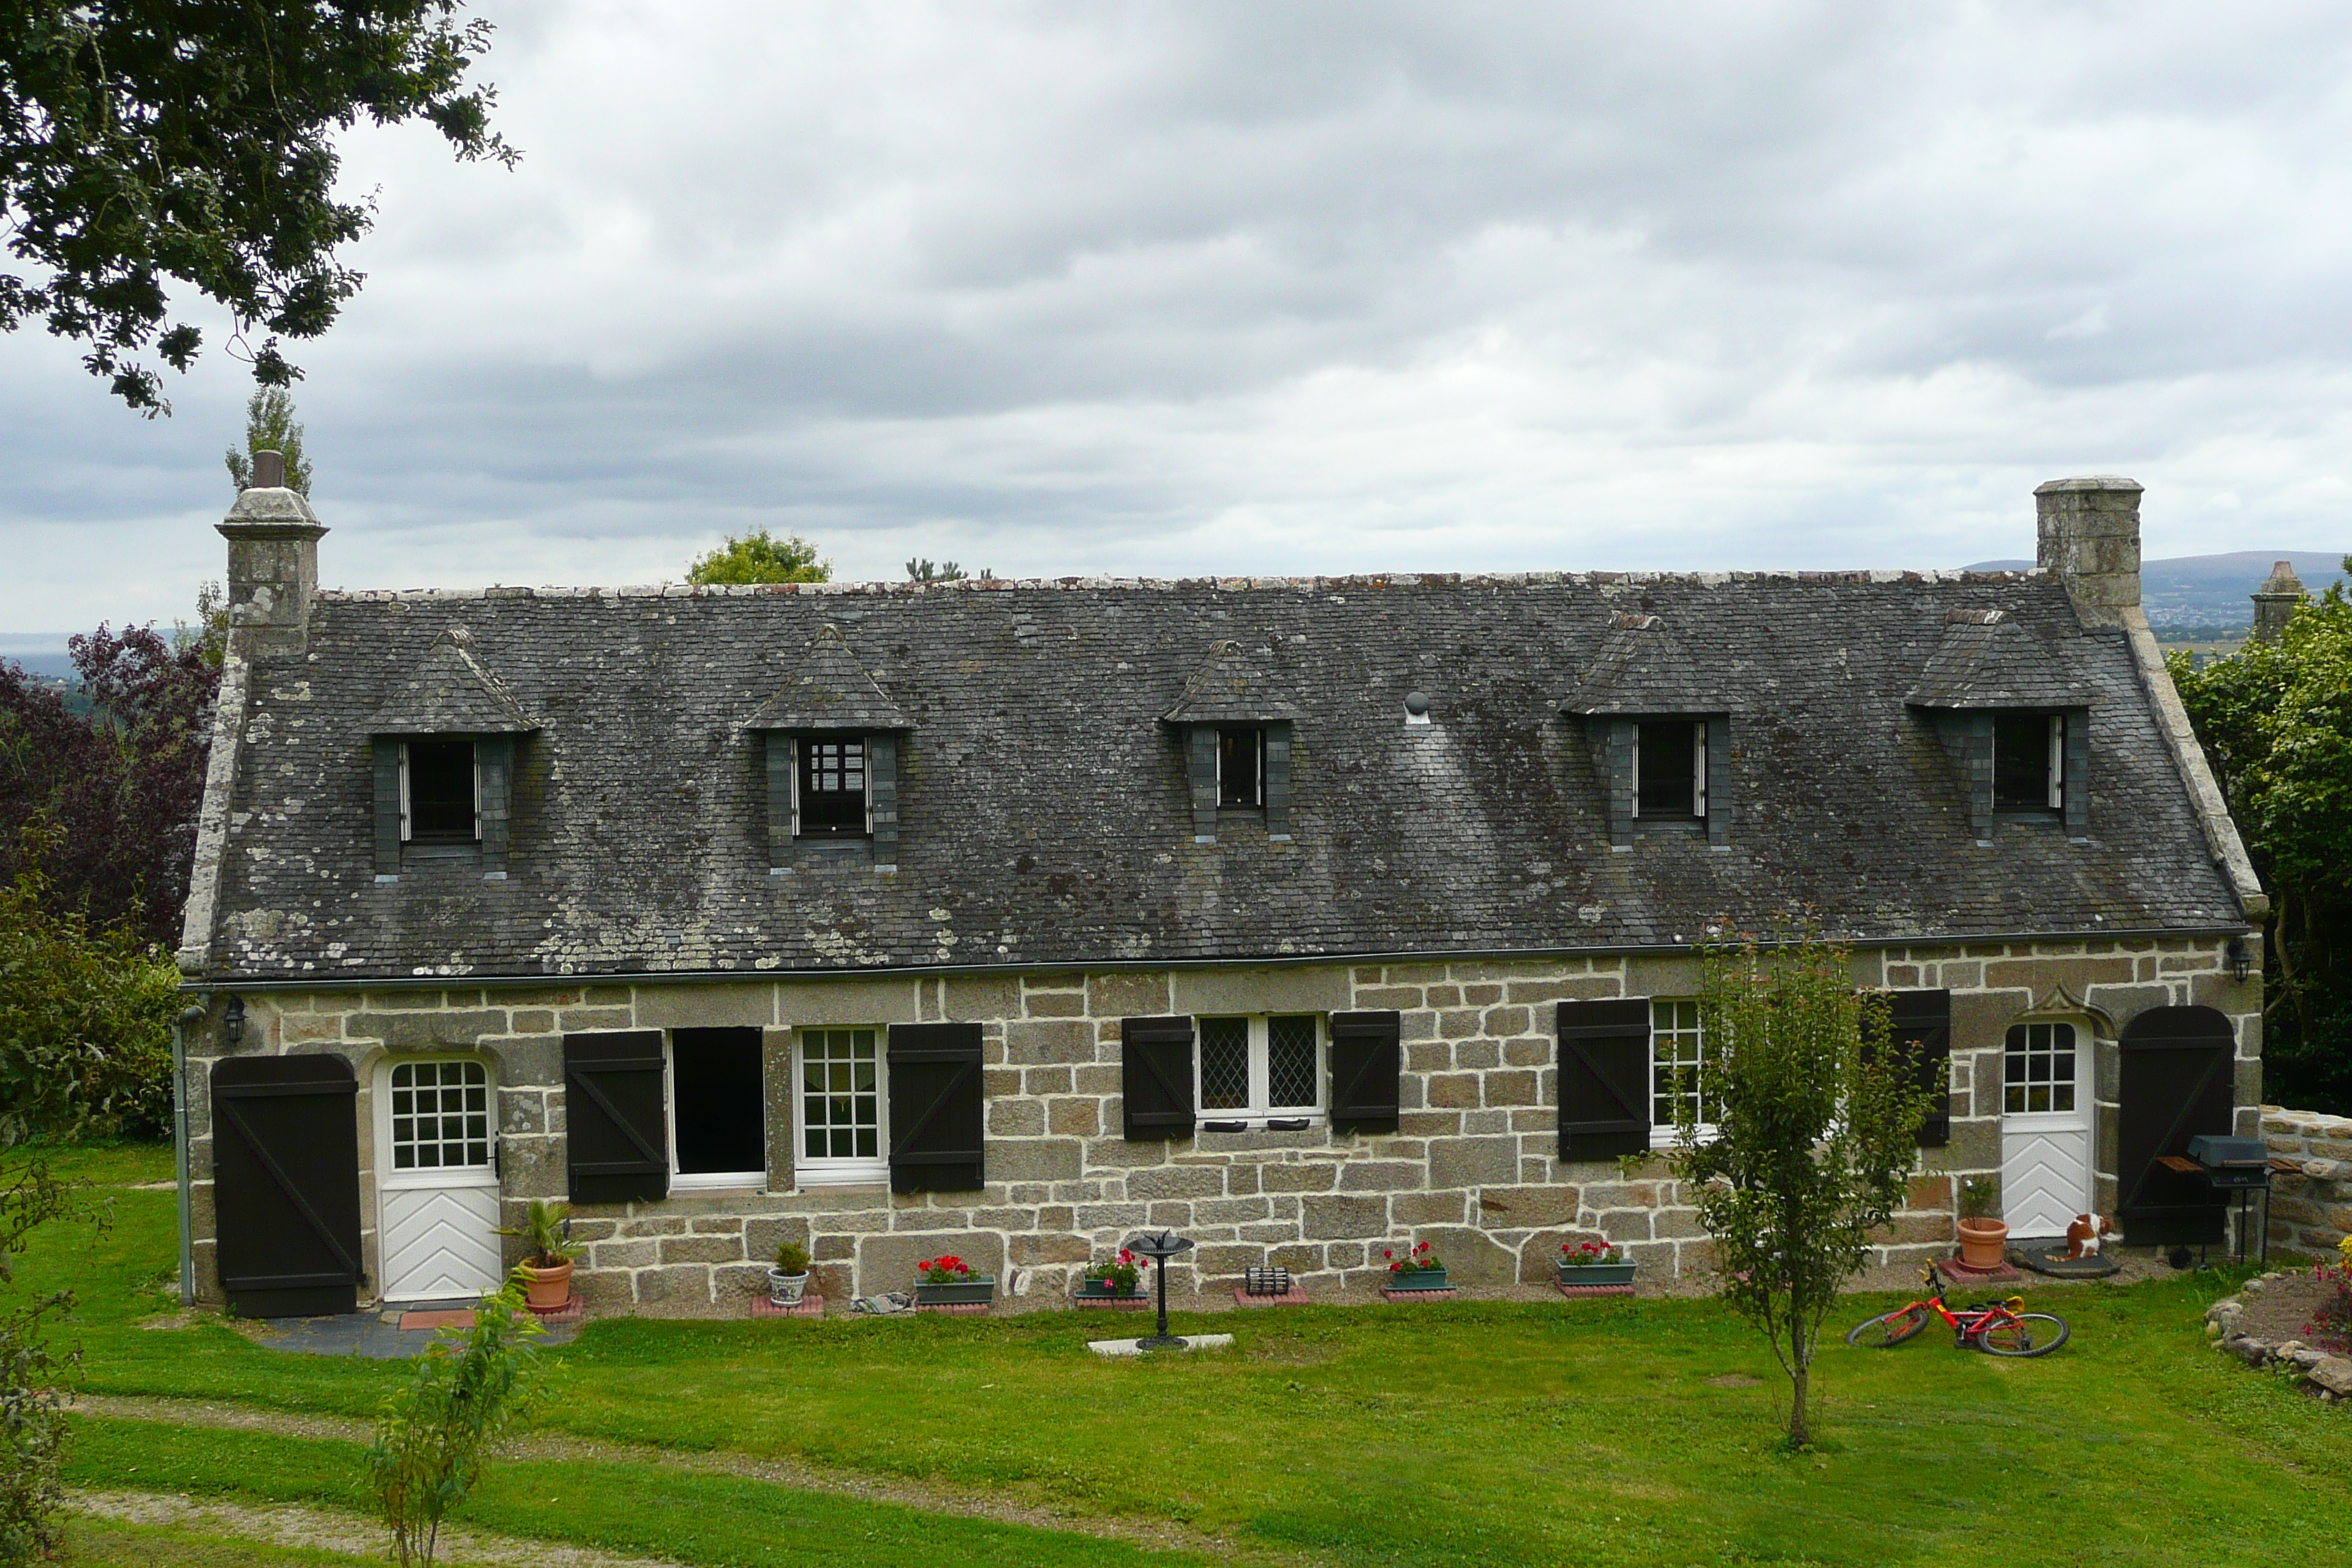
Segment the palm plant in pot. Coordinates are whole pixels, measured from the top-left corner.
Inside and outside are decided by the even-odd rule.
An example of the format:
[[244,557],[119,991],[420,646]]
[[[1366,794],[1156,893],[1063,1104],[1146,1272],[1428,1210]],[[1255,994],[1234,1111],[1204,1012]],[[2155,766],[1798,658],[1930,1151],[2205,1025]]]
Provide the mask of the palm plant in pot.
[[570,1205],[560,1201],[530,1200],[523,1225],[501,1229],[498,1234],[525,1238],[528,1255],[518,1267],[526,1282],[526,1304],[535,1311],[559,1311],[569,1301],[575,1258],[583,1248],[569,1237]]
[[782,1307],[791,1307],[802,1304],[810,1277],[811,1258],[805,1247],[793,1240],[780,1244],[767,1275],[772,1304]]
[[1994,1268],[2003,1265],[2009,1228],[1999,1216],[2001,1205],[1999,1178],[1989,1173],[1962,1177],[1958,1189],[1958,1234],[1962,1264],[1978,1268]]

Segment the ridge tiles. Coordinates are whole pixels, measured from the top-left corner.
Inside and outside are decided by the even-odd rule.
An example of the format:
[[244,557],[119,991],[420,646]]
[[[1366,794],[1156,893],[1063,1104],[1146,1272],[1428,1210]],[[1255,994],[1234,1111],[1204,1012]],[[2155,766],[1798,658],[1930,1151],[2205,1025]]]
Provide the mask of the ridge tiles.
[[1949,609],[1946,614],[1942,637],[1906,701],[1908,705],[1955,710],[2088,707],[2093,700],[2088,690],[2065,673],[2040,639],[2006,612],[1997,609]]
[[825,622],[812,637],[793,672],[740,727],[746,730],[837,730],[908,731],[915,728],[856,658],[837,626]]
[[509,689],[482,663],[476,653],[472,637],[466,627],[452,626],[436,636],[413,674],[379,706],[369,723],[373,734],[396,735],[528,733],[543,727],[525,711]]

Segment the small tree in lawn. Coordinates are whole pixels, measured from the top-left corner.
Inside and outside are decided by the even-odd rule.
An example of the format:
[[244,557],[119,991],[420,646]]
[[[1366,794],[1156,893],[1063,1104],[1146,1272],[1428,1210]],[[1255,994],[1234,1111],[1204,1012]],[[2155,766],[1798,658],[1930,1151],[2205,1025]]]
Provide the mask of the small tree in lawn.
[[[1788,1443],[1800,1449],[1809,1443],[1809,1378],[1822,1325],[1840,1287],[1862,1268],[1873,1237],[1904,1201],[1918,1130],[1933,1101],[1913,1055],[1892,1045],[1887,1003],[1855,991],[1845,950],[1810,938],[1771,947],[1753,940],[1707,954],[1700,1006],[1703,1061],[1695,1083],[1677,1082],[1678,1145],[1668,1161],[1717,1245],[1725,1300],[1762,1330],[1793,1385]],[[1713,1137],[1700,1142],[1699,1124],[1712,1124]]]

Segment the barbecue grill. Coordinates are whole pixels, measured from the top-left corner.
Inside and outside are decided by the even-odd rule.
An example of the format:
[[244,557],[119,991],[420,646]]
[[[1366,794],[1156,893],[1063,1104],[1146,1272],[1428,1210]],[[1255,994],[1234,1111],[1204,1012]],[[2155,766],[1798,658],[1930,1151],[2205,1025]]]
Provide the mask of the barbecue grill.
[[2162,1156],[2158,1163],[2174,1171],[2200,1175],[2214,1192],[2237,1194],[2239,1215],[2236,1256],[2243,1263],[2248,1254],[2248,1227],[2254,1193],[2262,1193],[2261,1260],[2266,1263],[2271,1175],[2275,1164],[2261,1138],[2205,1134],[2189,1139],[2186,1156]]

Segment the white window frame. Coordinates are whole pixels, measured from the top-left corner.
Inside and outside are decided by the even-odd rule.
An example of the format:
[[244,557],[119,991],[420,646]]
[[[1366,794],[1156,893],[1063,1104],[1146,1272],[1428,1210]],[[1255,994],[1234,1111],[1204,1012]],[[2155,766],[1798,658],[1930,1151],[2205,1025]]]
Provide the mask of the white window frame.
[[[480,1056],[460,1055],[394,1056],[380,1062],[377,1078],[377,1108],[373,1120],[377,1137],[379,1185],[395,1189],[497,1184],[500,1165],[499,1084],[495,1063]],[[479,1068],[484,1077],[488,1154],[482,1164],[399,1167],[395,1142],[394,1080],[400,1068],[452,1062]]]
[[[412,842],[412,825],[409,741],[402,740],[398,751],[398,788],[399,841],[404,845]],[[470,737],[451,737],[468,739],[472,752],[473,834],[471,843],[479,844],[481,837],[482,766],[478,742]]]
[[[1212,727],[1218,742],[1213,750],[1215,761],[1215,784],[1218,810],[1263,810],[1266,805],[1267,730],[1264,725],[1229,724]],[[1256,774],[1254,786],[1255,803],[1250,805],[1226,805],[1223,786],[1224,778],[1223,736],[1228,731],[1254,732],[1257,738],[1254,752],[1256,759]]]
[[2046,764],[2047,805],[2050,810],[2063,812],[2064,805],[2065,719],[2063,713],[2053,713],[2048,718],[2049,740]]
[[[1690,820],[1704,822],[1708,816],[1708,723],[1705,719],[1691,721],[1694,731],[1693,762],[1693,795],[1694,810]],[[1633,723],[1632,767],[1632,816],[1638,819],[1641,816],[1641,721]],[[1657,820],[1682,821],[1681,816]]]
[[[1658,1070],[1659,1010],[1662,1006],[1686,1007],[1693,1009],[1692,1026],[1688,1032],[1697,1037],[1698,1062],[1696,1088],[1703,1096],[1707,1058],[1703,1016],[1696,998],[1651,998],[1649,1069],[1644,1089],[1649,1097],[1650,1142],[1653,1149],[1670,1149],[1681,1146],[1681,1130],[1676,1121],[1659,1119]],[[1717,1137],[1717,1127],[1710,1122],[1699,1122],[1694,1130],[1696,1141],[1705,1143]],[[1670,1032],[1683,1033],[1678,1027]]]
[[802,805],[801,784],[803,742],[823,739],[834,741],[855,740],[860,743],[864,783],[864,831],[870,837],[874,830],[874,783],[873,747],[870,736],[863,732],[845,732],[834,736],[793,736],[790,742],[790,835],[796,840],[802,837]]
[[[1329,1033],[1328,1015],[1321,1013],[1284,1013],[1196,1015],[1193,1061],[1195,1117],[1198,1121],[1241,1121],[1261,1129],[1267,1120],[1306,1120],[1311,1127],[1327,1124],[1328,1111]],[[1248,1026],[1249,1104],[1240,1109],[1209,1109],[1202,1090],[1204,1047],[1201,1040],[1201,1025],[1211,1018],[1243,1018]],[[1271,1017],[1311,1017],[1315,1030],[1314,1102],[1306,1106],[1276,1106],[1270,1103],[1271,1081],[1269,1047]]]
[[767,1171],[709,1173],[685,1173],[679,1169],[680,1152],[676,1117],[675,1039],[670,1030],[663,1031],[663,1079],[665,1127],[670,1168],[670,1185],[672,1192],[723,1190],[765,1189],[768,1180]]
[[[791,1124],[795,1188],[820,1188],[886,1185],[889,1177],[890,1117],[887,1026],[876,1025],[794,1026],[791,1052]],[[804,1152],[806,1140],[804,1047],[810,1033],[862,1032],[874,1036],[876,1072],[877,1154],[873,1157],[810,1157]]]
[[[2073,1058],[2074,1070],[2069,1080],[2074,1104],[2063,1110],[2010,1110],[2007,1065],[2011,1053],[2005,1030],[2000,1073],[2001,1114],[2005,1121],[2048,1120],[2068,1124],[2087,1121],[2091,1112],[2089,1030],[2084,1023],[2071,1017],[2016,1019],[2010,1027],[2028,1030],[2027,1058],[2038,1051],[2032,1041],[2033,1029],[2067,1029],[2071,1037],[2064,1053]],[[2058,1055],[2053,1035],[2053,1044],[2040,1048],[2040,1054]],[[2023,1085],[2030,1101],[2032,1079]]]

